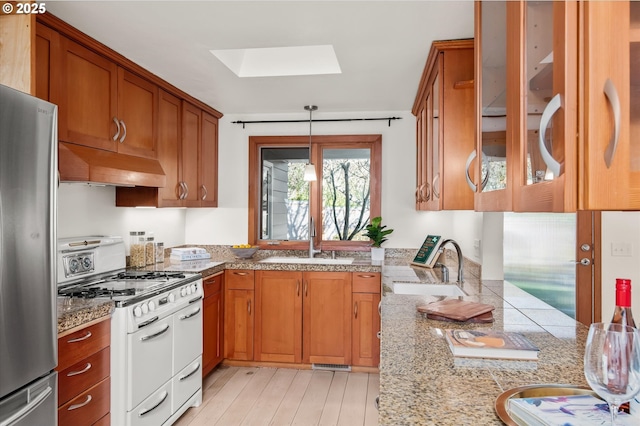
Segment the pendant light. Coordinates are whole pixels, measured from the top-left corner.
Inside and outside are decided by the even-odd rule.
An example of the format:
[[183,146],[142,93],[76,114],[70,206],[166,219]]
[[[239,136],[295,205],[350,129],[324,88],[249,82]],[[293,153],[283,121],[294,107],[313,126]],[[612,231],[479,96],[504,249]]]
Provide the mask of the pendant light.
[[312,124],[312,112],[319,108],[315,105],[308,105],[303,108],[309,112],[309,162],[305,166],[303,180],[309,182],[318,180],[317,179],[315,167],[311,162],[311,146]]

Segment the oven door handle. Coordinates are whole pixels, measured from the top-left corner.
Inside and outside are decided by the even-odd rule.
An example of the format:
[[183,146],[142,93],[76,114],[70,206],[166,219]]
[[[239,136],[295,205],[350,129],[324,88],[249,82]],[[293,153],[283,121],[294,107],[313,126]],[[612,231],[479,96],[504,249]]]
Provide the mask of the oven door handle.
[[195,311],[188,314],[183,315],[179,316],[179,319],[182,320],[188,319],[200,313],[200,307],[198,307]]
[[149,340],[159,336],[163,334],[169,330],[169,325],[167,324],[163,329],[155,333],[148,335],[147,335],[140,337],[140,340],[143,341]]
[[159,320],[159,317],[157,316],[154,317],[146,321],[139,324],[138,327],[138,328],[142,328],[151,324]]
[[204,296],[199,296],[199,297],[189,300],[189,302],[187,303],[191,304],[196,302],[204,298],[202,297]]

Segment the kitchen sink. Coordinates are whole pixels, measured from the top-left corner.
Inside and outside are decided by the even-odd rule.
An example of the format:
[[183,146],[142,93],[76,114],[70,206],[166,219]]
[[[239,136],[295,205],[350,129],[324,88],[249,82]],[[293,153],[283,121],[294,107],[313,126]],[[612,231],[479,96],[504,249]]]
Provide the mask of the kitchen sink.
[[354,258],[338,258],[334,259],[328,258],[320,258],[298,257],[270,257],[258,261],[261,263],[284,263],[307,264],[349,264],[353,263]]
[[456,284],[439,284],[419,283],[397,282],[393,282],[393,293],[398,294],[420,295],[427,296],[466,296],[469,295]]

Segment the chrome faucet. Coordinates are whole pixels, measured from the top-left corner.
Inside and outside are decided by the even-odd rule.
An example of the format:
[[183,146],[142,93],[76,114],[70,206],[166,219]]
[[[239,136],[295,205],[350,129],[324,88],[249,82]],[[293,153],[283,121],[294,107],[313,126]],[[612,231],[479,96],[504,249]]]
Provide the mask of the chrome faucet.
[[317,254],[321,253],[321,250],[317,249],[314,248],[314,239],[316,236],[316,232],[315,228],[314,219],[311,215],[310,217],[309,238],[309,258],[312,258]]
[[449,281],[449,270],[447,266],[444,264],[439,262],[434,265],[441,268],[441,282],[446,283]]
[[458,261],[458,270],[457,283],[460,284],[464,282],[463,275],[463,257],[461,249],[457,242],[452,239],[448,239],[442,242],[440,247],[444,250],[445,245],[449,243],[453,244],[457,253]]

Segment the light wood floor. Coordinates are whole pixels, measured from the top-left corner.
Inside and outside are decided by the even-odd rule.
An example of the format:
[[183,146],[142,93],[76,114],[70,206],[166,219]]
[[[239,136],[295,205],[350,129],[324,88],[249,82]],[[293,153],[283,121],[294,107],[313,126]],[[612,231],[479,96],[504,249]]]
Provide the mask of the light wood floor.
[[222,425],[226,426],[247,425],[273,425],[277,426],[294,425],[378,425],[378,415],[374,400],[379,393],[379,374],[337,372],[318,370],[302,370],[278,368],[256,368],[220,366],[203,380],[203,402],[201,406],[189,409],[174,425],[181,426]]

